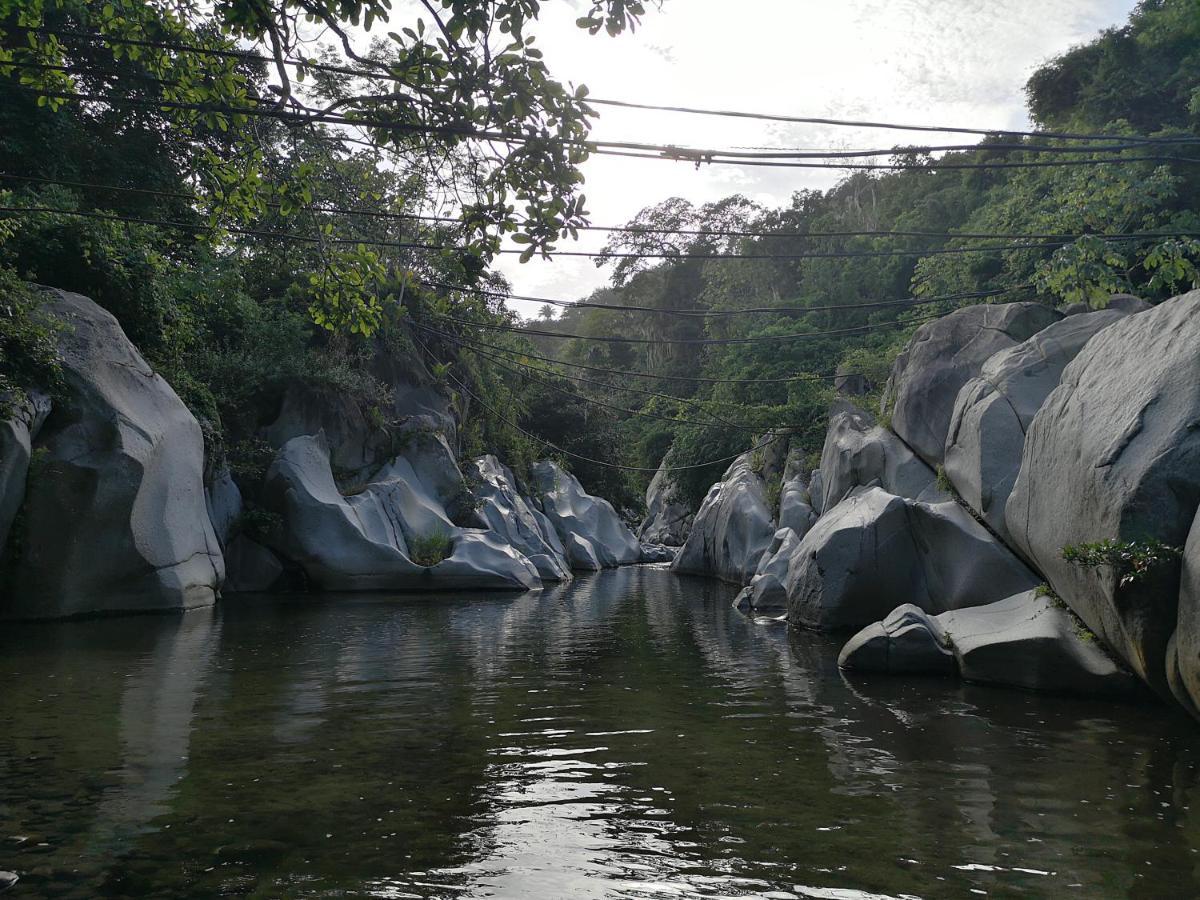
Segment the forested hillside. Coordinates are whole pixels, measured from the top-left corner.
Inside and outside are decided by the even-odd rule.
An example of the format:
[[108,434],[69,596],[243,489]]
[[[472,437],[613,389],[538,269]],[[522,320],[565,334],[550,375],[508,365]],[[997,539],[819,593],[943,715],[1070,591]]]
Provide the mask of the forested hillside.
[[[64,3],[53,12],[50,32],[75,88],[47,101],[57,67],[22,59],[19,16],[11,13],[0,88],[0,272],[9,301],[0,322],[0,394],[54,379],[52,341],[24,281],[86,293],[117,316],[127,333],[205,424],[208,456],[252,473],[263,463],[256,432],[273,415],[288,384],[339,394],[385,429],[378,363],[381,353],[416,381],[439,382],[454,395],[464,423],[462,452],[498,451],[520,473],[539,454],[561,455],[588,487],[632,508],[668,449],[673,467],[731,457],[769,427],[796,429],[817,453],[836,373],[860,375],[867,391],[879,392],[892,358],[917,323],[967,303],[1039,298],[1050,304],[1099,301],[1120,290],[1159,300],[1194,283],[1200,254],[1200,167],[1173,137],[1195,137],[1200,124],[1200,1],[1147,0],[1126,24],[1046,65],[1027,84],[1029,107],[1042,136],[986,135],[978,147],[934,156],[917,146],[886,151],[827,192],[798,192],[788,208],[765,210],[738,196],[698,208],[675,198],[648,208],[607,243],[613,285],[576,307],[524,326],[501,305],[505,285],[486,270],[502,236],[514,231],[531,252],[552,250],[586,221],[577,168],[582,152],[524,144],[500,161],[476,157],[454,130],[465,120],[586,135],[586,92],[553,82],[532,45],[514,43],[501,70],[504,103],[469,95],[483,26],[466,16],[454,26],[477,41],[438,45],[415,32],[387,51],[378,43],[360,65],[380,64],[386,53],[447,55],[444,83],[418,85],[423,133],[393,119],[364,142],[332,124],[299,124],[287,115],[229,113],[236,98],[263,106],[271,59],[230,52],[228,40],[147,6]],[[363,100],[349,74],[317,65],[306,72],[307,103],[380,114],[387,93]],[[615,33],[637,19],[641,4],[594,4],[591,21]],[[680,472],[688,501],[695,503],[724,463]],[[139,20],[146,46],[106,39],[121,16]],[[454,196],[467,216],[411,216],[405,210],[448,209]],[[243,34],[269,35],[263,22],[246,21]],[[565,341],[536,331],[584,336]]]
[[[1165,143],[1127,150],[1122,157],[1159,157],[1140,161],[1058,165],[1065,157],[1033,148],[1082,147],[1097,142],[1002,135],[983,138],[979,149],[947,154],[936,168],[918,149],[878,160],[908,166],[904,171],[858,171],[827,192],[798,192],[787,209],[762,209],[738,195],[699,208],[676,198],[649,207],[608,242],[613,286],[587,298],[592,304],[651,307],[656,313],[577,308],[535,324],[538,329],[586,336],[592,340],[538,339],[537,353],[574,364],[654,373],[659,379],[638,379],[566,367],[559,370],[604,383],[573,383],[570,390],[650,415],[694,419],[716,416],[750,428],[678,424],[594,408],[588,411],[587,441],[604,428],[626,463],[653,468],[669,446],[674,467],[726,456],[750,445],[750,431],[775,425],[800,428],[818,455],[834,372],[861,373],[873,395],[882,388],[892,359],[919,322],[964,304],[1037,298],[1049,304],[1102,303],[1113,293],[1128,291],[1155,302],[1196,284],[1200,251],[1200,169],[1189,149]],[[1142,2],[1129,22],[1043,66],[1025,86],[1034,126],[1051,135],[1195,136],[1200,128],[1200,4],[1192,0]],[[599,343],[615,335],[676,340],[755,339],[752,343],[721,345]],[[724,466],[679,473],[693,505]],[[703,407],[622,391],[630,386],[685,396]],[[565,406],[537,385],[545,414]],[[680,254],[675,262],[618,255],[630,253]],[[577,424],[564,421],[557,437],[570,446]],[[811,339],[760,340],[799,332],[811,332]],[[710,259],[725,253],[768,258]],[[926,302],[890,303],[912,296]],[[1115,241],[1105,237],[1145,234]]]

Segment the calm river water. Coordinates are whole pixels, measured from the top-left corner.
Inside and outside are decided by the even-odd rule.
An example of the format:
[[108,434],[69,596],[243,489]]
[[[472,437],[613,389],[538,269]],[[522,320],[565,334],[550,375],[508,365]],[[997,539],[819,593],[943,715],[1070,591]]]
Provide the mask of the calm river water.
[[521,596],[366,596],[234,601],[189,615],[4,627],[0,635],[0,868],[21,876],[10,896],[681,898],[699,897],[842,898],[995,896],[1184,897],[1200,895],[1200,821],[1193,809],[1200,783],[1200,727],[1154,704],[1115,706],[930,680],[850,679],[836,669],[837,641],[750,621],[730,608],[731,588],[650,568],[631,568],[581,578],[568,588]]

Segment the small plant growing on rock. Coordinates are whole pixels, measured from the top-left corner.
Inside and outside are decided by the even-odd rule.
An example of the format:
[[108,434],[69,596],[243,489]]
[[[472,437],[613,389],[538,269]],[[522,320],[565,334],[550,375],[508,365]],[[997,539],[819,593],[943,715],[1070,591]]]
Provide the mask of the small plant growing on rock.
[[936,484],[938,489],[948,494],[956,494],[955,488],[945,470],[944,465],[938,465],[936,472]]
[[1063,559],[1082,568],[1111,567],[1117,575],[1120,586],[1124,587],[1142,580],[1155,568],[1180,557],[1182,552],[1180,548],[1170,546],[1156,540],[1122,542],[1110,539],[1099,542],[1064,546],[1061,551]]
[[412,561],[417,565],[428,568],[436,565],[450,556],[452,552],[453,540],[449,535],[441,532],[435,532],[428,535],[414,537],[409,542],[409,554]]

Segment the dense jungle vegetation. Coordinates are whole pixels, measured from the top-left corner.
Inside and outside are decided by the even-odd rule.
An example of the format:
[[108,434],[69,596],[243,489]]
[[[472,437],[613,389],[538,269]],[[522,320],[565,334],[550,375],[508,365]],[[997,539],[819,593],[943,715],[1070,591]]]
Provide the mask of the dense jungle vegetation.
[[[386,428],[378,359],[383,352],[416,380],[443,381],[461,407],[464,453],[496,451],[519,471],[551,445],[594,460],[652,471],[669,451],[670,465],[688,466],[738,453],[767,428],[791,427],[817,453],[835,372],[860,373],[876,395],[896,352],[920,321],[964,303],[1039,298],[1048,303],[1102,302],[1119,290],[1158,300],[1195,285],[1200,254],[1200,168],[1185,144],[1154,144],[1154,159],[1095,165],[971,168],[977,164],[1050,161],[1068,138],[992,136],[935,163],[921,148],[897,148],[890,160],[904,169],[856,172],[827,192],[799,191],[785,209],[764,209],[739,196],[699,207],[674,198],[646,209],[608,243],[613,283],[557,318],[545,310],[532,329],[588,336],[586,342],[503,331],[520,323],[493,294],[446,290],[444,284],[504,291],[487,267],[503,235],[515,235],[531,254],[559,246],[586,218],[579,168],[590,118],[585,89],[555,82],[526,35],[538,3],[446,2],[440,20],[396,31],[353,59],[380,77],[364,82],[331,66],[304,71],[305,104],[388,123],[355,131],[326,120],[304,122],[294,98],[270,92],[271,58],[178,52],[178,44],[229,50],[237,38],[258,39],[282,52],[300,47],[297,18],[309,15],[336,33],[384,14],[374,3],[223,4],[190,18],[158,4],[0,1],[0,347],[0,393],[11,400],[29,385],[54,383],[53,334],[38,318],[30,281],[85,293],[109,310],[205,425],[209,456],[252,471],[257,429],[270,420],[287,385],[299,382],[349,398]],[[1031,117],[1045,131],[1168,138],[1200,136],[1200,0],[1144,0],[1128,22],[1042,66],[1025,86]],[[650,476],[572,457],[566,461],[589,489],[634,508]],[[639,2],[596,2],[580,26],[617,35],[647,13]],[[535,135],[496,157],[465,138],[466,125]],[[684,492],[695,503],[724,465],[682,471]],[[502,58],[491,59],[486,40],[498,31],[515,38]],[[406,211],[451,210],[436,221],[396,217]],[[681,255],[672,261],[616,256],[629,251]],[[811,332],[811,340],[739,341]],[[1117,243],[1098,237],[1131,232],[1153,234]],[[1024,237],[1043,234],[1081,235],[1067,243]],[[602,370],[635,370],[660,377],[635,379]],[[650,307],[655,313],[604,310],[606,305]],[[113,35],[141,35],[142,45],[107,41]],[[816,232],[909,232],[812,237]],[[914,295],[927,302],[870,306]],[[766,256],[762,259],[712,259],[722,253]],[[276,115],[240,115],[246,103]],[[1000,252],[939,252],[1001,245]],[[662,341],[735,340],[714,346]]]

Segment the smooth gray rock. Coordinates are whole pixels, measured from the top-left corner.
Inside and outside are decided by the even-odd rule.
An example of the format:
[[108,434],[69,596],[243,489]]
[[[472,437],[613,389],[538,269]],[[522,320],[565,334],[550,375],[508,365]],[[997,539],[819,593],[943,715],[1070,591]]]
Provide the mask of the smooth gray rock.
[[1151,304],[1137,296],[1125,293],[1111,295],[1106,305],[1106,310],[1115,310],[1130,314],[1134,314],[1146,311],[1153,308]]
[[215,533],[222,548],[227,546],[233,526],[242,514],[243,506],[242,496],[227,467],[223,467],[213,475],[211,484],[205,487],[206,507]]
[[679,499],[677,486],[667,469],[667,460],[665,456],[647,490],[645,498],[647,513],[638,531],[638,537],[641,542],[679,547],[685,543],[694,518],[694,512]]
[[793,625],[831,631],[857,629],[885,617],[890,610],[909,602],[930,613],[986,604],[1037,585],[1039,579],[955,502],[932,504],[903,499],[874,487],[859,490],[825,514],[794,551],[786,585],[789,602],[789,620]]
[[84,296],[47,290],[46,313],[66,324],[58,336],[65,388],[33,445],[39,471],[27,483],[23,507],[24,531],[19,558],[10,559],[12,578],[0,615],[23,618],[52,618],[103,612],[175,610],[212,605],[224,576],[223,557],[206,509],[203,482],[204,447],[200,426],[168,384],[153,372],[127,338],[114,317]]
[[803,478],[798,477],[790,481],[785,481],[781,490],[778,523],[779,528],[788,528],[802,538],[816,522],[818,517],[812,503],[809,490]]
[[884,408],[891,413],[890,427],[911,448],[934,469],[942,462],[946,438],[958,393],[964,384],[979,373],[984,363],[996,353],[1020,343],[1062,317],[1057,311],[1038,303],[1021,302],[1004,304],[981,304],[965,307],[919,327],[906,349],[896,359],[884,394]]
[[634,534],[624,524],[608,501],[588,494],[575,477],[547,459],[534,464],[532,471],[533,488],[542,511],[558,533],[573,569],[592,570],[636,563],[641,559],[641,546]]
[[965,502],[984,517],[989,526],[1003,537],[1007,537],[1004,510],[1020,467],[1026,431],[1041,405],[1059,383],[1064,369],[1094,335],[1128,315],[1116,309],[1074,315],[1052,324],[1020,344],[996,354],[985,363],[979,376],[969,380],[959,392],[946,441],[944,470]]
[[848,403],[838,403],[832,412],[822,455],[820,468],[824,483],[823,509],[831,509],[858,487],[879,486],[889,493],[906,498],[938,502],[951,499],[937,485],[937,474],[892,432],[878,425],[870,414]]
[[1060,312],[1065,316],[1070,316],[1089,313],[1093,311],[1092,307],[1088,304],[1084,302],[1076,302],[1060,308]]
[[20,404],[11,419],[0,421],[0,552],[4,548],[10,529],[24,498],[32,445],[50,411],[51,403],[49,396],[39,391],[30,391]]
[[824,490],[824,476],[819,468],[812,471],[809,480],[808,486],[811,506],[818,517],[822,515],[825,509],[823,504]]
[[660,544],[641,543],[642,550],[641,561],[643,563],[660,564],[672,562],[677,554],[678,548]]
[[763,555],[755,573],[747,587],[738,596],[735,607],[758,611],[781,612],[787,609],[788,601],[786,584],[795,553],[803,537],[790,528],[783,527],[775,532],[771,545]]
[[1176,630],[1168,651],[1168,681],[1177,700],[1195,716],[1200,717],[1200,511],[1198,511],[1184,548]]
[[516,479],[511,470],[492,455],[486,455],[475,460],[473,464],[481,482],[475,492],[481,501],[480,514],[491,531],[529,559],[544,581],[569,581],[572,577],[564,548],[553,526],[542,512],[519,491]]
[[1105,695],[1128,695],[1139,687],[1137,680],[1113,660],[1096,639],[1068,610],[1033,591],[1027,591],[986,606],[950,611],[937,617],[950,640],[963,678],[970,681],[1043,691]]
[[915,605],[905,604],[896,609],[880,622],[869,625],[850,639],[841,650],[838,659],[839,667],[864,671],[894,673],[954,674],[957,669],[956,661],[938,617],[931,616]]
[[222,594],[268,592],[278,584],[284,572],[283,566],[276,555],[269,549],[240,533],[232,539],[225,550],[227,576]]
[[776,529],[773,515],[768,506],[763,480],[756,471],[752,452],[737,458],[726,472],[722,480],[710,488],[695,519],[690,535],[673,563],[673,571],[689,574],[710,575],[735,584],[746,585],[754,574],[764,553],[769,549]]
[[[295,437],[285,445],[267,473],[265,495],[270,506],[284,517],[279,550],[303,568],[313,583],[326,590],[436,590],[466,588],[477,589],[527,590],[541,585],[537,570],[529,560],[492,534],[455,527],[430,486],[421,481],[409,460],[398,456],[357,493],[343,497],[334,480],[324,435]],[[439,534],[451,540],[451,556],[430,567],[421,566],[411,560],[409,547],[414,541]]]
[[1166,666],[1167,644],[1176,628],[1180,569],[1178,562],[1160,566],[1143,579],[1125,585],[1111,568],[1084,569],[1062,559],[1062,547],[1112,539],[1120,542],[1155,538],[1175,547],[1184,545],[1200,502],[1200,293],[1194,291],[1122,320],[1098,333],[1067,367],[1058,386],[1038,411],[1026,435],[1021,467],[1006,509],[1006,526],[1015,546],[1044,574],[1053,588],[1098,636],[1159,693],[1169,697]]
[[1097,641],[1066,609],[1031,590],[984,606],[949,611],[932,617],[913,605],[900,606],[881,622],[867,626],[843,646],[838,665],[848,669],[895,673],[959,674],[967,681],[1041,691],[1125,697],[1138,689],[1138,681],[1114,662]]

